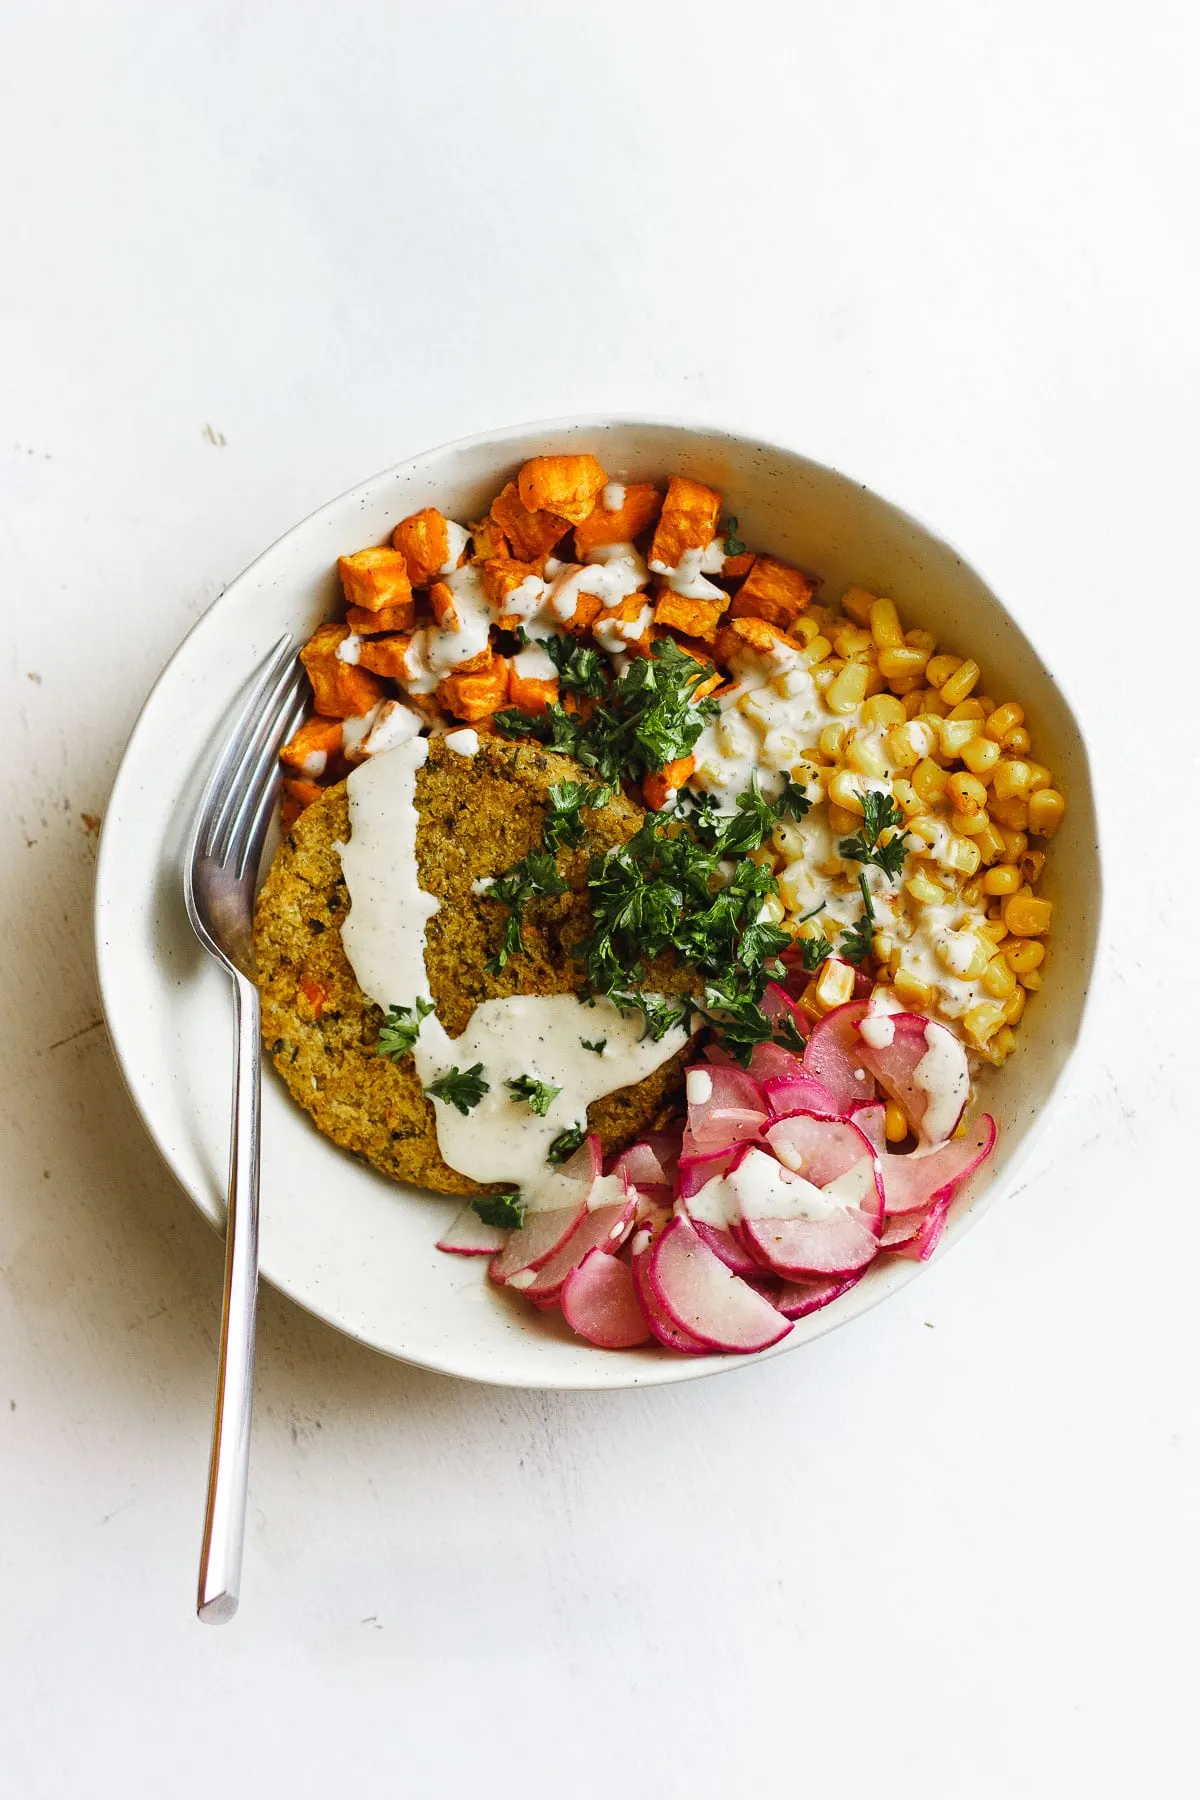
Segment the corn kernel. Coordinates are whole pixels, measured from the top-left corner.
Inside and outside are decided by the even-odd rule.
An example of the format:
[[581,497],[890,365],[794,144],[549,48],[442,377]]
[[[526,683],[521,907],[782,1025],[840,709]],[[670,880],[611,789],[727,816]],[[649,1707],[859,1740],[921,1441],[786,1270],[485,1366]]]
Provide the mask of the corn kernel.
[[1010,1026],[1015,1026],[1022,1017],[1026,1003],[1026,990],[1018,984],[1014,986],[1014,990],[1005,1005],[1005,1021]]
[[926,721],[913,720],[892,727],[886,734],[885,743],[889,755],[896,768],[903,769],[914,768],[923,758],[929,756],[936,744],[936,735],[931,725]]
[[976,1046],[983,1047],[1004,1024],[1004,1008],[994,1000],[980,1002],[968,1009],[963,1018],[963,1025],[969,1037]]
[[820,1009],[827,1013],[848,1002],[853,997],[855,970],[851,965],[831,956],[823,964],[816,981],[815,998]]
[[897,997],[907,1005],[918,1007],[927,1007],[933,1003],[933,991],[928,984],[908,971],[902,966],[893,974],[893,984]]
[[1016,1037],[1008,1025],[1002,1025],[991,1039],[986,1048],[985,1054],[989,1062],[996,1066],[1002,1064],[1016,1047]]
[[947,972],[958,979],[973,980],[983,976],[988,966],[988,956],[981,942],[973,933],[952,931],[939,934],[936,941],[935,950],[938,960]]
[[849,728],[846,724],[835,722],[825,726],[819,734],[818,745],[823,754],[836,761],[841,755]]
[[1043,981],[1043,970],[1039,968],[1019,974],[1018,979],[1023,989],[1030,991],[1036,991],[1041,988]]
[[986,811],[988,795],[985,786],[974,776],[964,771],[950,775],[946,788],[947,795],[955,811],[960,814],[978,814]]
[[936,804],[944,795],[947,781],[946,773],[926,756],[912,772],[912,786],[926,805]]
[[998,954],[990,960],[982,973],[982,986],[987,994],[998,1000],[1008,1000],[1018,987],[1017,977],[1003,956]]
[[1006,733],[1002,741],[1002,747],[1015,756],[1027,756],[1032,747],[1032,742],[1029,732],[1022,727],[1016,727]]
[[864,723],[886,729],[901,726],[905,723],[906,716],[902,702],[890,694],[879,693],[867,699],[861,710],[861,717]]
[[903,699],[906,719],[915,719],[923,709],[922,693],[923,677],[914,676],[892,680],[889,684],[893,693]]
[[886,1101],[884,1127],[886,1140],[891,1143],[901,1142],[908,1136],[909,1130],[907,1118],[902,1108],[893,1100]]
[[1009,829],[997,826],[997,833],[1001,840],[1006,861],[1017,864],[1028,847],[1028,838],[1023,830]]
[[983,878],[982,885],[984,893],[993,896],[1007,896],[1016,893],[1021,884],[1021,876],[1018,868],[1010,864],[998,864],[989,868]]
[[925,873],[919,870],[904,885],[909,896],[918,905],[943,904],[947,898],[944,890]]
[[866,694],[869,698],[885,694],[887,690],[887,685],[876,664],[868,658],[863,662],[867,670]]
[[1009,702],[1001,705],[988,715],[985,721],[985,735],[998,743],[1002,742],[1006,734],[1014,728],[1022,725],[1024,721],[1024,711],[1016,702]]
[[876,738],[855,733],[846,750],[846,761],[851,769],[864,776],[881,779],[887,776],[888,767]]
[[1008,898],[1004,905],[1003,914],[1006,927],[1011,935],[1024,938],[1042,936],[1050,931],[1054,907],[1050,901],[1037,897],[1018,893]]
[[782,925],[786,916],[785,908],[778,895],[771,894],[764,899],[762,907],[762,916],[777,925]]
[[968,877],[974,876],[980,867],[981,859],[980,852],[972,839],[951,835],[939,854],[937,859],[940,865]]
[[930,688],[925,688],[920,691],[921,703],[919,715],[927,715],[932,718],[946,717],[950,709],[937,690]]
[[960,665],[940,687],[941,698],[952,708],[965,700],[979,679],[981,671],[979,665],[969,658]]
[[890,682],[898,679],[923,674],[928,660],[928,652],[909,646],[884,649],[879,652],[878,663],[881,674]]
[[903,779],[894,779],[892,785],[893,797],[906,819],[911,819],[919,815],[924,809],[924,803],[909,782]]
[[810,667],[814,668],[832,654],[833,646],[829,639],[823,635],[819,634],[808,641],[803,654]]
[[908,646],[922,650],[931,656],[936,648],[936,640],[935,635],[923,628],[914,628],[905,633],[905,642]]
[[778,864],[779,858],[773,847],[764,844],[747,851],[748,858],[760,866],[767,868],[774,872]]
[[1016,796],[1009,798],[993,797],[989,804],[989,808],[993,821],[1019,835],[1026,834],[1028,825],[1028,804],[1025,799]]
[[829,798],[835,805],[859,819],[864,816],[865,810],[862,798],[862,789],[860,781],[850,770],[840,770],[833,777],[829,784]]
[[976,841],[980,849],[981,857],[985,864],[995,864],[1004,854],[1004,847],[996,827],[989,819],[982,832],[976,835]]
[[1065,814],[1066,804],[1063,795],[1051,786],[1045,786],[1031,794],[1029,805],[1029,822],[1031,832],[1042,837],[1052,837],[1058,829]]
[[861,826],[865,810],[860,806],[857,813],[832,801],[828,810],[828,821],[831,832],[838,837],[856,833]]
[[948,717],[954,721],[972,721],[977,725],[982,722],[985,717],[985,711],[978,700],[972,698],[961,702],[954,706]]
[[871,609],[876,603],[877,597],[861,587],[850,587],[841,597],[841,606],[844,612],[861,625],[866,625],[869,621]]
[[865,698],[867,671],[861,663],[849,662],[841,671],[826,691],[825,703],[830,710],[843,714],[854,712]]
[[874,647],[871,632],[849,621],[844,621],[829,628],[828,633],[839,656],[847,660],[861,658]]
[[1044,852],[1030,850],[1025,852],[1020,861],[1019,867],[1023,882],[1032,886],[1039,878],[1044,868],[1046,857]]
[[1035,762],[1029,762],[1028,766],[1030,771],[1029,786],[1031,795],[1049,788],[1052,779],[1050,770]]
[[968,720],[957,720],[949,717],[938,720],[937,731],[941,754],[948,759],[957,759],[975,734],[975,722]]
[[1038,941],[1021,938],[1015,938],[1003,945],[1003,952],[1010,968],[1019,976],[1023,976],[1039,968],[1045,958],[1046,950],[1044,945]]
[[899,648],[905,645],[904,631],[894,601],[881,597],[873,603],[869,612],[869,623],[872,638],[878,649]]
[[804,614],[793,622],[789,628],[790,634],[806,645],[819,634],[821,628],[817,619],[808,614]]
[[979,735],[974,735],[963,745],[959,754],[966,768],[977,777],[989,781],[1000,758],[1000,746],[991,740]]
[[1002,920],[989,918],[975,926],[982,937],[996,944],[1001,944],[1003,939],[1007,936],[1006,930]]
[[953,813],[950,821],[951,829],[960,835],[972,837],[981,836],[987,829],[990,821],[986,810],[982,809],[974,813]]
[[982,891],[981,884],[977,881],[970,881],[961,888],[960,897],[965,907],[974,908],[978,906],[982,897]]
[[980,705],[982,717],[986,719],[996,708],[996,703],[991,696],[984,694],[977,694],[972,697],[972,703]]
[[940,690],[963,664],[961,658],[943,653],[931,658],[926,672],[930,687]]
[[1031,791],[1032,770],[1029,764],[1019,759],[1003,758],[994,766],[993,791],[997,799],[1006,800],[1013,798],[1027,800]]

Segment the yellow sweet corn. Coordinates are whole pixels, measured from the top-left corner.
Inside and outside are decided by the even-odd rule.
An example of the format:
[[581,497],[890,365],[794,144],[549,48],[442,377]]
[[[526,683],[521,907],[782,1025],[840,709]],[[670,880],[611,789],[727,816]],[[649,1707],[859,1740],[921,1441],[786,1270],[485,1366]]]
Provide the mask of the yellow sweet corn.
[[1017,893],[1006,900],[1003,909],[1004,922],[1010,935],[1025,938],[1042,936],[1050,931],[1054,907],[1050,901],[1030,895]]
[[1042,837],[1052,837],[1058,829],[1065,814],[1066,804],[1063,794],[1047,784],[1032,794],[1029,803],[1029,825],[1031,832]]

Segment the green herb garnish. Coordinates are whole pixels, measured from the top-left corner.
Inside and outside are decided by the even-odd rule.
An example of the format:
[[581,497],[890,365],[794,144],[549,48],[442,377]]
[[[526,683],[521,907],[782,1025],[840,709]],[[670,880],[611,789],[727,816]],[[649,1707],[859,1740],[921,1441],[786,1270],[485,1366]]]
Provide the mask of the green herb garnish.
[[542,641],[542,646],[557,668],[561,689],[581,695],[595,697],[603,695],[608,684],[607,672],[598,651],[594,647],[580,645],[571,638],[556,633],[548,636]]
[[455,1107],[464,1116],[468,1115],[490,1089],[490,1085],[482,1076],[482,1063],[460,1072],[456,1065],[425,1088],[427,1094]]
[[695,1009],[694,1002],[687,996],[666,997],[639,991],[622,992],[614,991],[608,996],[621,1011],[640,1013],[645,1023],[646,1031],[653,1041],[658,1041],[676,1026],[688,1027],[692,1013]]
[[526,953],[522,930],[524,908],[531,898],[560,895],[568,890],[568,885],[559,872],[552,854],[544,851],[533,851],[503,874],[490,880],[482,897],[496,901],[509,909],[501,948],[485,965],[489,973],[497,975],[505,968],[511,956]]
[[782,815],[787,814],[797,821],[802,819],[810,812],[811,804],[804,789],[789,777],[785,777],[783,790],[776,804],[778,813]]
[[566,1161],[584,1142],[588,1134],[586,1124],[578,1124],[557,1135],[551,1143],[547,1152],[547,1160],[554,1164],[560,1164]]
[[518,1191],[475,1197],[469,1204],[483,1223],[494,1227],[519,1229],[523,1222],[526,1208]]
[[816,938],[804,938],[796,940],[796,945],[799,950],[802,966],[805,972],[809,974],[815,973],[821,965],[833,952],[833,944],[822,935]]
[[391,1006],[380,1031],[375,1054],[389,1057],[394,1061],[412,1050],[419,1034],[422,1020],[435,1011],[432,1001],[418,995],[413,1007]]
[[[840,841],[839,850],[843,857],[880,867],[891,880],[897,879],[902,870],[907,852],[903,827],[903,816],[890,795],[870,790],[863,793],[864,823],[858,834]],[[884,831],[899,832],[885,843],[878,842]]]
[[777,1016],[774,1022],[774,1040],[795,1053],[803,1053],[807,1046],[807,1040],[800,1031],[793,1013],[789,1012]]
[[548,852],[563,847],[576,848],[583,840],[585,829],[582,810],[598,810],[608,804],[613,796],[613,789],[607,785],[566,781],[552,785],[548,790],[549,806],[543,828],[543,843]]
[[864,912],[856,922],[841,934],[841,950],[846,959],[856,965],[861,965],[871,955],[875,913],[865,871],[860,869],[858,881],[863,900]]
[[745,553],[746,545],[735,536],[739,522],[737,516],[731,516],[725,521],[724,530],[725,534],[723,548],[725,555],[729,557],[739,556]]
[[561,1087],[555,1086],[542,1082],[526,1073],[518,1077],[506,1080],[504,1084],[515,1100],[526,1102],[532,1111],[540,1116],[544,1116],[555,1097],[562,1091]]
[[607,1038],[593,1041],[585,1040],[581,1038],[580,1041],[582,1047],[598,1055],[602,1055],[606,1048]]

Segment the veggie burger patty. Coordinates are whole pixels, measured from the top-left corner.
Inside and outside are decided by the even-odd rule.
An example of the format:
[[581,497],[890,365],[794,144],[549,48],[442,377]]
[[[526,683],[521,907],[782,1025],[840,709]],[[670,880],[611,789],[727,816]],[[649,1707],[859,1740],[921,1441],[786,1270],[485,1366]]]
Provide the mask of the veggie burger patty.
[[[340,781],[300,814],[276,856],[258,899],[255,920],[257,979],[262,995],[264,1040],[286,1085],[323,1133],[391,1177],[444,1193],[480,1193],[488,1187],[448,1167],[439,1153],[434,1113],[408,1053],[394,1061],[376,1051],[384,1014],[359,988],[340,941],[349,900],[337,848],[350,834],[347,785]],[[446,1032],[457,1037],[480,1002],[497,996],[577,993],[584,973],[568,952],[592,928],[585,888],[588,857],[632,837],[644,815],[640,807],[621,795],[587,817],[587,833],[578,849],[560,851],[557,864],[570,892],[530,902],[523,917],[527,954],[513,957],[498,975],[484,967],[501,945],[505,908],[473,891],[476,881],[495,876],[541,845],[549,786],[587,776],[574,760],[532,744],[482,737],[475,756],[459,755],[436,736],[416,780],[418,870],[421,886],[441,902],[427,929],[425,961],[430,993]],[[687,1048],[645,1080],[594,1102],[587,1123],[610,1153],[671,1117]],[[690,984],[679,969],[652,965],[646,985],[670,993]],[[394,1004],[411,1005],[413,995],[396,995]]]

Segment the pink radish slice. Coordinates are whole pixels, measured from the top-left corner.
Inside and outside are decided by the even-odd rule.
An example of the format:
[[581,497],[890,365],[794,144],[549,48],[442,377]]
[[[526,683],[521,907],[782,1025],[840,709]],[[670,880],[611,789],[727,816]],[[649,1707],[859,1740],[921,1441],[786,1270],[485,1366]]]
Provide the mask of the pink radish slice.
[[767,1109],[760,1084],[740,1068],[709,1064],[689,1071],[688,1134],[699,1147],[714,1147],[756,1135]]
[[736,1060],[731,1053],[713,1039],[704,1046],[702,1054],[711,1065],[734,1067],[738,1066]]
[[[866,1156],[878,1161],[872,1141],[851,1119],[822,1117],[808,1112],[799,1112],[770,1123],[765,1134],[767,1143],[785,1168],[800,1174],[815,1187],[823,1188],[846,1173]],[[880,1181],[879,1186],[881,1211],[883,1189]]]
[[716,1149],[682,1155],[678,1164],[677,1182],[679,1197],[685,1200],[693,1196],[710,1180],[726,1172],[737,1160],[744,1146],[735,1143]]
[[567,1275],[595,1248],[610,1254],[619,1249],[633,1227],[637,1193],[631,1193],[624,1203],[608,1205],[587,1212],[563,1245],[535,1271],[527,1268],[509,1278],[509,1284],[529,1298],[552,1298],[557,1295]]
[[764,1083],[764,1094],[773,1114],[777,1116],[801,1110],[836,1117],[840,1110],[837,1102],[824,1085],[811,1077],[802,1073],[793,1077],[769,1078]]
[[833,1096],[838,1112],[848,1112],[851,1107],[874,1098],[874,1083],[861,1053],[864,1047],[857,1029],[859,1022],[867,1013],[868,1001],[856,1000],[831,1012],[813,1028],[802,1062],[804,1074],[818,1081]]
[[782,1046],[771,1042],[763,1042],[753,1048],[748,1071],[759,1083],[765,1085],[768,1081],[797,1079],[801,1077],[801,1066],[800,1057]]
[[467,1206],[460,1211],[438,1240],[436,1247],[440,1250],[457,1255],[494,1255],[504,1246],[509,1232],[504,1228],[484,1224],[472,1207]]
[[764,992],[761,1007],[766,1017],[773,1022],[780,1018],[793,1020],[801,1034],[807,1037],[809,1028],[806,1016],[800,1010],[793,999],[781,985],[775,982],[769,982]]
[[849,1115],[850,1122],[857,1126],[869,1140],[878,1155],[883,1156],[887,1155],[886,1122],[886,1110],[883,1102],[870,1102],[852,1109]]
[[704,1221],[693,1219],[689,1221],[699,1237],[730,1270],[744,1278],[762,1275],[764,1271],[761,1263],[742,1247],[730,1230],[711,1225]]
[[945,1229],[954,1197],[953,1191],[949,1190],[937,1196],[925,1215],[914,1237],[902,1246],[893,1246],[895,1254],[913,1260],[924,1261],[931,1257]]
[[602,1348],[615,1350],[635,1347],[648,1341],[652,1335],[638,1300],[631,1269],[624,1262],[595,1248],[565,1278],[560,1296],[564,1318],[576,1333]]
[[649,1253],[647,1284],[661,1311],[683,1331],[713,1350],[747,1354],[763,1350],[781,1339],[792,1328],[769,1301],[735,1274],[706,1246],[686,1219],[675,1217],[660,1236]]
[[924,1222],[926,1215],[924,1211],[891,1215],[885,1218],[884,1227],[879,1240],[880,1250],[896,1250],[912,1242],[917,1236]]
[[643,1234],[639,1232],[634,1239],[635,1246],[630,1266],[636,1296],[645,1321],[653,1337],[665,1347],[686,1354],[707,1354],[708,1347],[676,1324],[658,1304],[648,1280],[649,1265],[652,1252],[649,1239],[645,1248],[640,1250],[636,1247]]
[[503,1249],[493,1259],[488,1271],[492,1279],[502,1283],[521,1271],[541,1269],[562,1247],[587,1213],[585,1202],[581,1199],[577,1205],[527,1213],[523,1225],[511,1233]]
[[930,1151],[904,1155],[886,1155],[881,1158],[886,1212],[890,1216],[923,1211],[944,1188],[957,1188],[990,1155],[996,1140],[996,1126],[991,1116],[984,1114],[974,1122],[963,1138],[949,1141]]
[[819,1276],[845,1277],[865,1269],[879,1250],[879,1239],[861,1212],[842,1208],[819,1220],[764,1218],[742,1220],[738,1236],[768,1269],[791,1279]]
[[[876,1049],[860,1038],[860,1058],[889,1096],[901,1106],[914,1129],[926,1137],[925,1125],[931,1109],[930,1095],[914,1078],[930,1047],[930,1033],[948,1049],[955,1060],[957,1081],[951,1100],[950,1111],[940,1123],[935,1142],[948,1140],[959,1123],[969,1095],[969,1078],[965,1051],[946,1028],[915,1014],[887,1014],[892,1031],[891,1042]],[[954,1100],[960,1100],[955,1113]]]
[[561,1179],[579,1181],[586,1195],[595,1180],[601,1175],[603,1158],[600,1140],[595,1134],[589,1134],[570,1158],[556,1172]]
[[793,1320],[800,1319],[826,1306],[856,1285],[865,1271],[860,1271],[848,1276],[784,1283],[775,1302],[782,1315]]
[[678,1152],[678,1144],[673,1144],[662,1134],[655,1134],[658,1142],[647,1139],[640,1140],[623,1151],[612,1164],[611,1173],[626,1176],[630,1182],[639,1188],[655,1186],[671,1186],[671,1165]]

